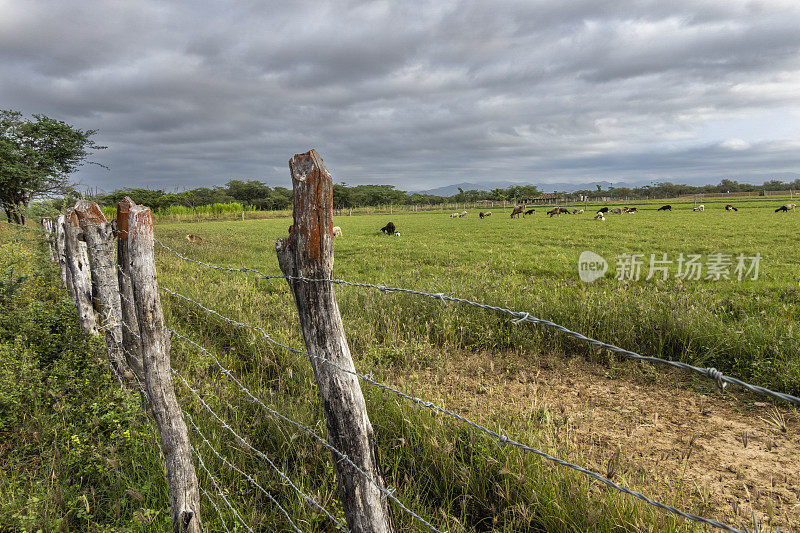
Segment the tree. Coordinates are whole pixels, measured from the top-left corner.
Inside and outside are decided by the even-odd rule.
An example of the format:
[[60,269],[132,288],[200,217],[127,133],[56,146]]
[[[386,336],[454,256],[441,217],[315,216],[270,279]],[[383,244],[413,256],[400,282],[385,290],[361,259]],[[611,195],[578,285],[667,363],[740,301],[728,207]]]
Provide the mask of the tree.
[[0,115],[0,204],[5,211],[9,222],[25,224],[24,210],[33,197],[63,194],[70,189],[69,175],[84,163],[92,151],[107,148],[96,144],[90,138],[97,130],[80,130],[60,121],[41,115],[33,115],[33,120],[25,119],[19,111],[1,110]]

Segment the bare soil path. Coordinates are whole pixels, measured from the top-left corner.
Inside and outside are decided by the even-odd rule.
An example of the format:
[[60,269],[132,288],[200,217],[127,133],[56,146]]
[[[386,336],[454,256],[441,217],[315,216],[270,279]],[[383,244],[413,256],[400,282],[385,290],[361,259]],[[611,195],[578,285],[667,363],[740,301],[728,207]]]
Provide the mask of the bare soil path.
[[752,523],[752,511],[763,526],[782,526],[782,532],[800,531],[800,414],[796,408],[780,405],[776,408],[770,400],[730,389],[719,395],[711,382],[684,373],[634,362],[592,362],[582,357],[554,357],[521,363],[519,356],[456,354],[438,368],[421,369],[418,378],[428,398],[445,398],[447,403],[473,419],[489,422],[500,413],[527,413],[536,408],[559,420],[563,441],[556,440],[560,456],[605,475],[611,473],[614,480],[651,497],[685,510],[699,510],[705,515],[737,527]]

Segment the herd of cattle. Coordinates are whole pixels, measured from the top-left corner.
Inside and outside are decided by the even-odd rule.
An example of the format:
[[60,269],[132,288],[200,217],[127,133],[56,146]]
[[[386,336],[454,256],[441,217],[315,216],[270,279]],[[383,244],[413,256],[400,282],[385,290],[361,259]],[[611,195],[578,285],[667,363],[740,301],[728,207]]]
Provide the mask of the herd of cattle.
[[[614,214],[634,214],[638,212],[638,208],[634,207],[620,207],[612,208],[604,207],[596,211],[595,220],[605,220],[605,215],[609,213]],[[576,208],[570,209],[562,207],[556,207],[546,212],[551,218],[563,214],[583,214],[586,210]],[[513,208],[510,215],[511,218],[519,218],[520,214],[524,218],[528,215],[534,215],[536,210],[532,208],[527,210],[525,206],[518,205]],[[776,209],[775,212],[787,212],[796,208],[796,204],[786,204]],[[450,218],[463,218],[468,214],[467,211],[451,213]],[[723,208],[727,211],[739,211],[736,207],[730,204],[726,204]],[[657,211],[672,211],[672,206],[668,204],[658,208]],[[700,212],[705,211],[705,206],[701,204],[693,207],[693,211]],[[492,212],[479,212],[478,216],[482,219],[491,216]]]

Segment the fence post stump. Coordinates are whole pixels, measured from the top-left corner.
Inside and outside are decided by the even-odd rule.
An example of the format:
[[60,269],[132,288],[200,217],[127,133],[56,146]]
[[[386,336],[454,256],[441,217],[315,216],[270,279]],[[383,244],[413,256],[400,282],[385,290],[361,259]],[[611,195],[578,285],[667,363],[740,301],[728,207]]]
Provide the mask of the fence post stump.
[[65,242],[65,215],[62,214],[57,217],[55,226],[56,236],[55,243],[57,254],[57,258],[61,274],[62,284],[67,290],[72,299],[76,298],[75,290],[73,285],[71,273],[67,264]]
[[128,197],[124,197],[117,205],[116,229],[117,233],[117,276],[119,289],[121,309],[121,319],[127,327],[122,327],[122,339],[126,360],[130,369],[139,383],[144,383],[144,372],[143,368],[141,338],[137,337],[139,329],[138,319],[136,315],[133,292],[130,275],[130,256],[128,248],[128,232],[130,208],[136,204]]
[[141,339],[145,384],[150,401],[150,406],[161,436],[162,450],[165,460],[169,487],[173,533],[202,533],[199,498],[199,487],[194,467],[187,429],[174,390],[169,356],[170,346],[170,335],[165,325],[158,289],[154,255],[154,240],[152,215],[149,208],[133,204],[130,208],[127,228],[131,279]]
[[74,208],[68,208],[65,213],[65,246],[67,263],[71,274],[79,318],[83,331],[99,337],[97,320],[93,306],[90,267],[87,250],[79,224],[77,215]]
[[120,296],[115,266],[115,251],[113,229],[96,203],[85,200],[79,200],[74,207],[87,247],[92,282],[97,296],[102,327],[105,333],[110,362],[118,374],[128,379],[132,378],[123,354]]
[[55,228],[55,221],[51,218],[43,218],[41,222],[46,234],[46,235],[51,262],[57,262],[57,255],[55,245],[55,239],[56,235]]
[[[293,225],[290,229],[288,238],[278,240],[275,246],[283,275],[330,279],[333,275],[332,216],[332,178],[318,153],[312,149],[309,153],[295,155],[289,163],[294,188]],[[317,380],[325,412],[328,441],[380,485],[384,486],[373,429],[367,415],[366,406],[357,377],[311,357],[311,364]],[[321,356],[341,367],[351,371],[355,370],[347,342],[333,286],[330,282],[297,282],[288,280],[296,305],[308,353]],[[354,532],[395,532],[395,527],[389,504],[380,491],[349,464],[334,455],[341,501],[349,528]]]

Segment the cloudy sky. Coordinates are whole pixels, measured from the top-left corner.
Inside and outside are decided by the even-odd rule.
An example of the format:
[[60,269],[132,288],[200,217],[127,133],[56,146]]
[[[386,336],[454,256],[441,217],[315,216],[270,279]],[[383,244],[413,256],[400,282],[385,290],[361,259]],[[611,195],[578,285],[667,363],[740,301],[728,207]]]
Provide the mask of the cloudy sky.
[[0,108],[45,114],[81,128],[100,130],[94,140],[109,147],[93,158],[111,169],[86,166],[74,176],[84,185],[109,190],[129,186],[184,189],[248,177],[289,187],[287,162],[293,154],[317,148],[338,183],[388,183],[405,190],[420,190],[453,183],[514,181],[536,183],[605,181],[706,183],[725,177],[756,182],[786,173],[800,173],[800,0],[527,0],[516,2],[420,0],[329,2],[322,1],[0,0]]

